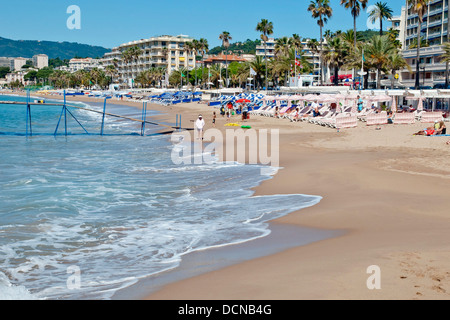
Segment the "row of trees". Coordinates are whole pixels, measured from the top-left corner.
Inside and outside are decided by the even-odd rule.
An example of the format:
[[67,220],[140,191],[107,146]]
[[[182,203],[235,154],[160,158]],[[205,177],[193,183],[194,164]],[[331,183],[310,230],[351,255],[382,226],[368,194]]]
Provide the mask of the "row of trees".
[[[334,14],[329,0],[312,0],[308,8],[311,13],[313,18],[316,19],[320,29],[320,48],[322,52],[323,37],[322,30],[328,19]],[[376,42],[381,45],[383,33],[383,21],[387,19],[391,19],[393,11],[386,2],[377,2],[369,13],[369,17],[373,23],[378,20],[380,24],[380,37],[371,41],[373,46]],[[340,4],[350,11],[354,21],[354,49],[349,53],[355,56],[362,46],[357,44],[356,18],[360,15],[362,9],[366,9],[369,0],[341,0]],[[406,7],[411,6],[412,12],[418,15],[419,25],[421,26],[431,0],[406,0]],[[416,58],[415,87],[420,88],[420,49],[423,43],[421,36],[420,27],[418,27],[417,38],[414,44],[409,48],[417,48]],[[449,64],[447,63],[445,79],[447,87],[449,84]],[[448,19],[447,34],[447,39],[450,39],[450,19]],[[394,52],[394,56],[399,56],[394,49],[388,49],[387,43],[384,51]],[[384,64],[376,63],[378,73]],[[444,61],[450,60],[444,56]],[[402,60],[401,64],[405,63]],[[450,45],[445,45],[445,46],[449,47]],[[400,59],[398,57],[394,60]]]
[[96,85],[100,87],[106,87],[112,83],[112,74],[107,69],[103,70],[96,68],[89,71],[85,70],[80,70],[73,73],[67,72],[69,71],[55,70],[51,67],[47,67],[36,71],[30,71],[24,76],[24,80],[33,81],[37,84],[48,84],[58,88],[79,87],[84,87],[91,88]]

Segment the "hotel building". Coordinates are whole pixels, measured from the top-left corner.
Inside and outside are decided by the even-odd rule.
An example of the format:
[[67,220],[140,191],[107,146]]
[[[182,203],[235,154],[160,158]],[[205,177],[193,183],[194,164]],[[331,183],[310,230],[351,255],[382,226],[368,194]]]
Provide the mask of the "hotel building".
[[25,64],[26,66],[27,61],[31,59],[29,59],[20,57],[16,58],[11,58],[10,63],[10,70],[13,71],[20,71]]
[[[317,52],[312,52],[308,45],[309,39],[303,39],[301,43],[302,45],[302,54],[308,61],[310,63],[314,66],[314,74],[318,75],[320,71],[320,56]],[[260,56],[263,58],[267,56],[268,60],[274,58],[276,53],[276,39],[272,38],[269,38],[266,44],[266,55],[265,54],[264,44],[262,41],[260,45],[256,46],[256,56]],[[324,65],[324,79],[329,78],[329,71]]]
[[410,66],[413,72],[411,73],[406,69],[399,72],[401,84],[407,87],[414,87],[416,74],[417,48],[410,48],[411,45],[417,43],[417,33],[420,32],[422,39],[427,41],[428,46],[420,49],[420,86],[431,87],[436,84],[445,82],[445,76],[446,64],[441,61],[441,56],[444,52],[441,46],[447,41],[448,9],[448,0],[431,0],[428,4],[427,11],[423,18],[423,22],[420,26],[418,15],[413,12],[411,4],[406,8],[402,8],[402,13],[400,17],[396,17],[392,22],[398,25],[398,29],[400,33],[399,39],[402,43],[403,49],[402,54]]
[[[123,44],[115,48],[110,52],[105,54],[101,61],[103,67],[110,65],[115,65],[118,70],[118,79],[120,83],[128,83],[137,77],[139,73],[154,67],[162,67],[167,68],[168,73],[184,68],[189,70],[195,68],[196,60],[193,52],[187,53],[185,46],[186,42],[190,42],[194,39],[184,35],[172,36],[166,35],[155,37],[139,40]],[[138,46],[143,52],[136,61],[125,63],[122,58],[122,53],[128,49]]]
[[33,63],[33,66],[38,69],[41,69],[45,67],[48,67],[48,63],[49,59],[47,55],[43,54],[38,54],[40,55],[34,55],[32,59]]

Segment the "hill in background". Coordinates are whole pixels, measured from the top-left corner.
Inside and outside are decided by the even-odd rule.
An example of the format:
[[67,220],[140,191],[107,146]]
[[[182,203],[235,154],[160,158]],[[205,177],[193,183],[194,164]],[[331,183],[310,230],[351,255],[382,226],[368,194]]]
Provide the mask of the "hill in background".
[[0,57],[23,57],[30,58],[37,54],[44,54],[48,55],[50,59],[58,58],[63,59],[70,59],[76,57],[91,57],[93,58],[102,57],[105,53],[110,51],[110,49],[98,46],[93,46],[84,44],[65,42],[42,41],[28,40],[13,40],[0,37]]

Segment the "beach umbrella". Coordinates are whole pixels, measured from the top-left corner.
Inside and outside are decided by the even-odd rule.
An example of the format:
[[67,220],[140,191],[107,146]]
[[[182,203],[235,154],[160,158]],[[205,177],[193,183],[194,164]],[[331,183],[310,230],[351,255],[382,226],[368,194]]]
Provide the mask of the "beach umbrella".
[[393,97],[393,102],[391,107],[391,111],[394,113],[398,112],[397,111],[397,98],[395,97]]
[[318,100],[318,96],[317,95],[309,94],[307,95],[302,98],[306,101],[311,101]]
[[352,101],[352,107],[351,112],[352,114],[356,114],[358,112],[357,105],[357,101],[356,99]]
[[252,102],[250,100],[243,98],[244,99],[240,99],[235,102],[239,103],[247,103]]
[[423,111],[424,107],[423,109],[423,102],[424,98],[422,97],[421,97],[417,100],[419,100],[418,103],[418,105],[417,110],[419,111]]

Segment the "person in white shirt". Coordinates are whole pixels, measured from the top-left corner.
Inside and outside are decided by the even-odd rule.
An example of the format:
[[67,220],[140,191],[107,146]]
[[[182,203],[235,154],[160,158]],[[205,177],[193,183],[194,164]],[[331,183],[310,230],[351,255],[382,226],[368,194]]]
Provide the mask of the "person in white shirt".
[[205,124],[205,122],[202,116],[203,115],[199,115],[199,116],[196,122],[195,121],[195,126],[197,130],[198,136],[198,138],[203,140],[203,131]]

